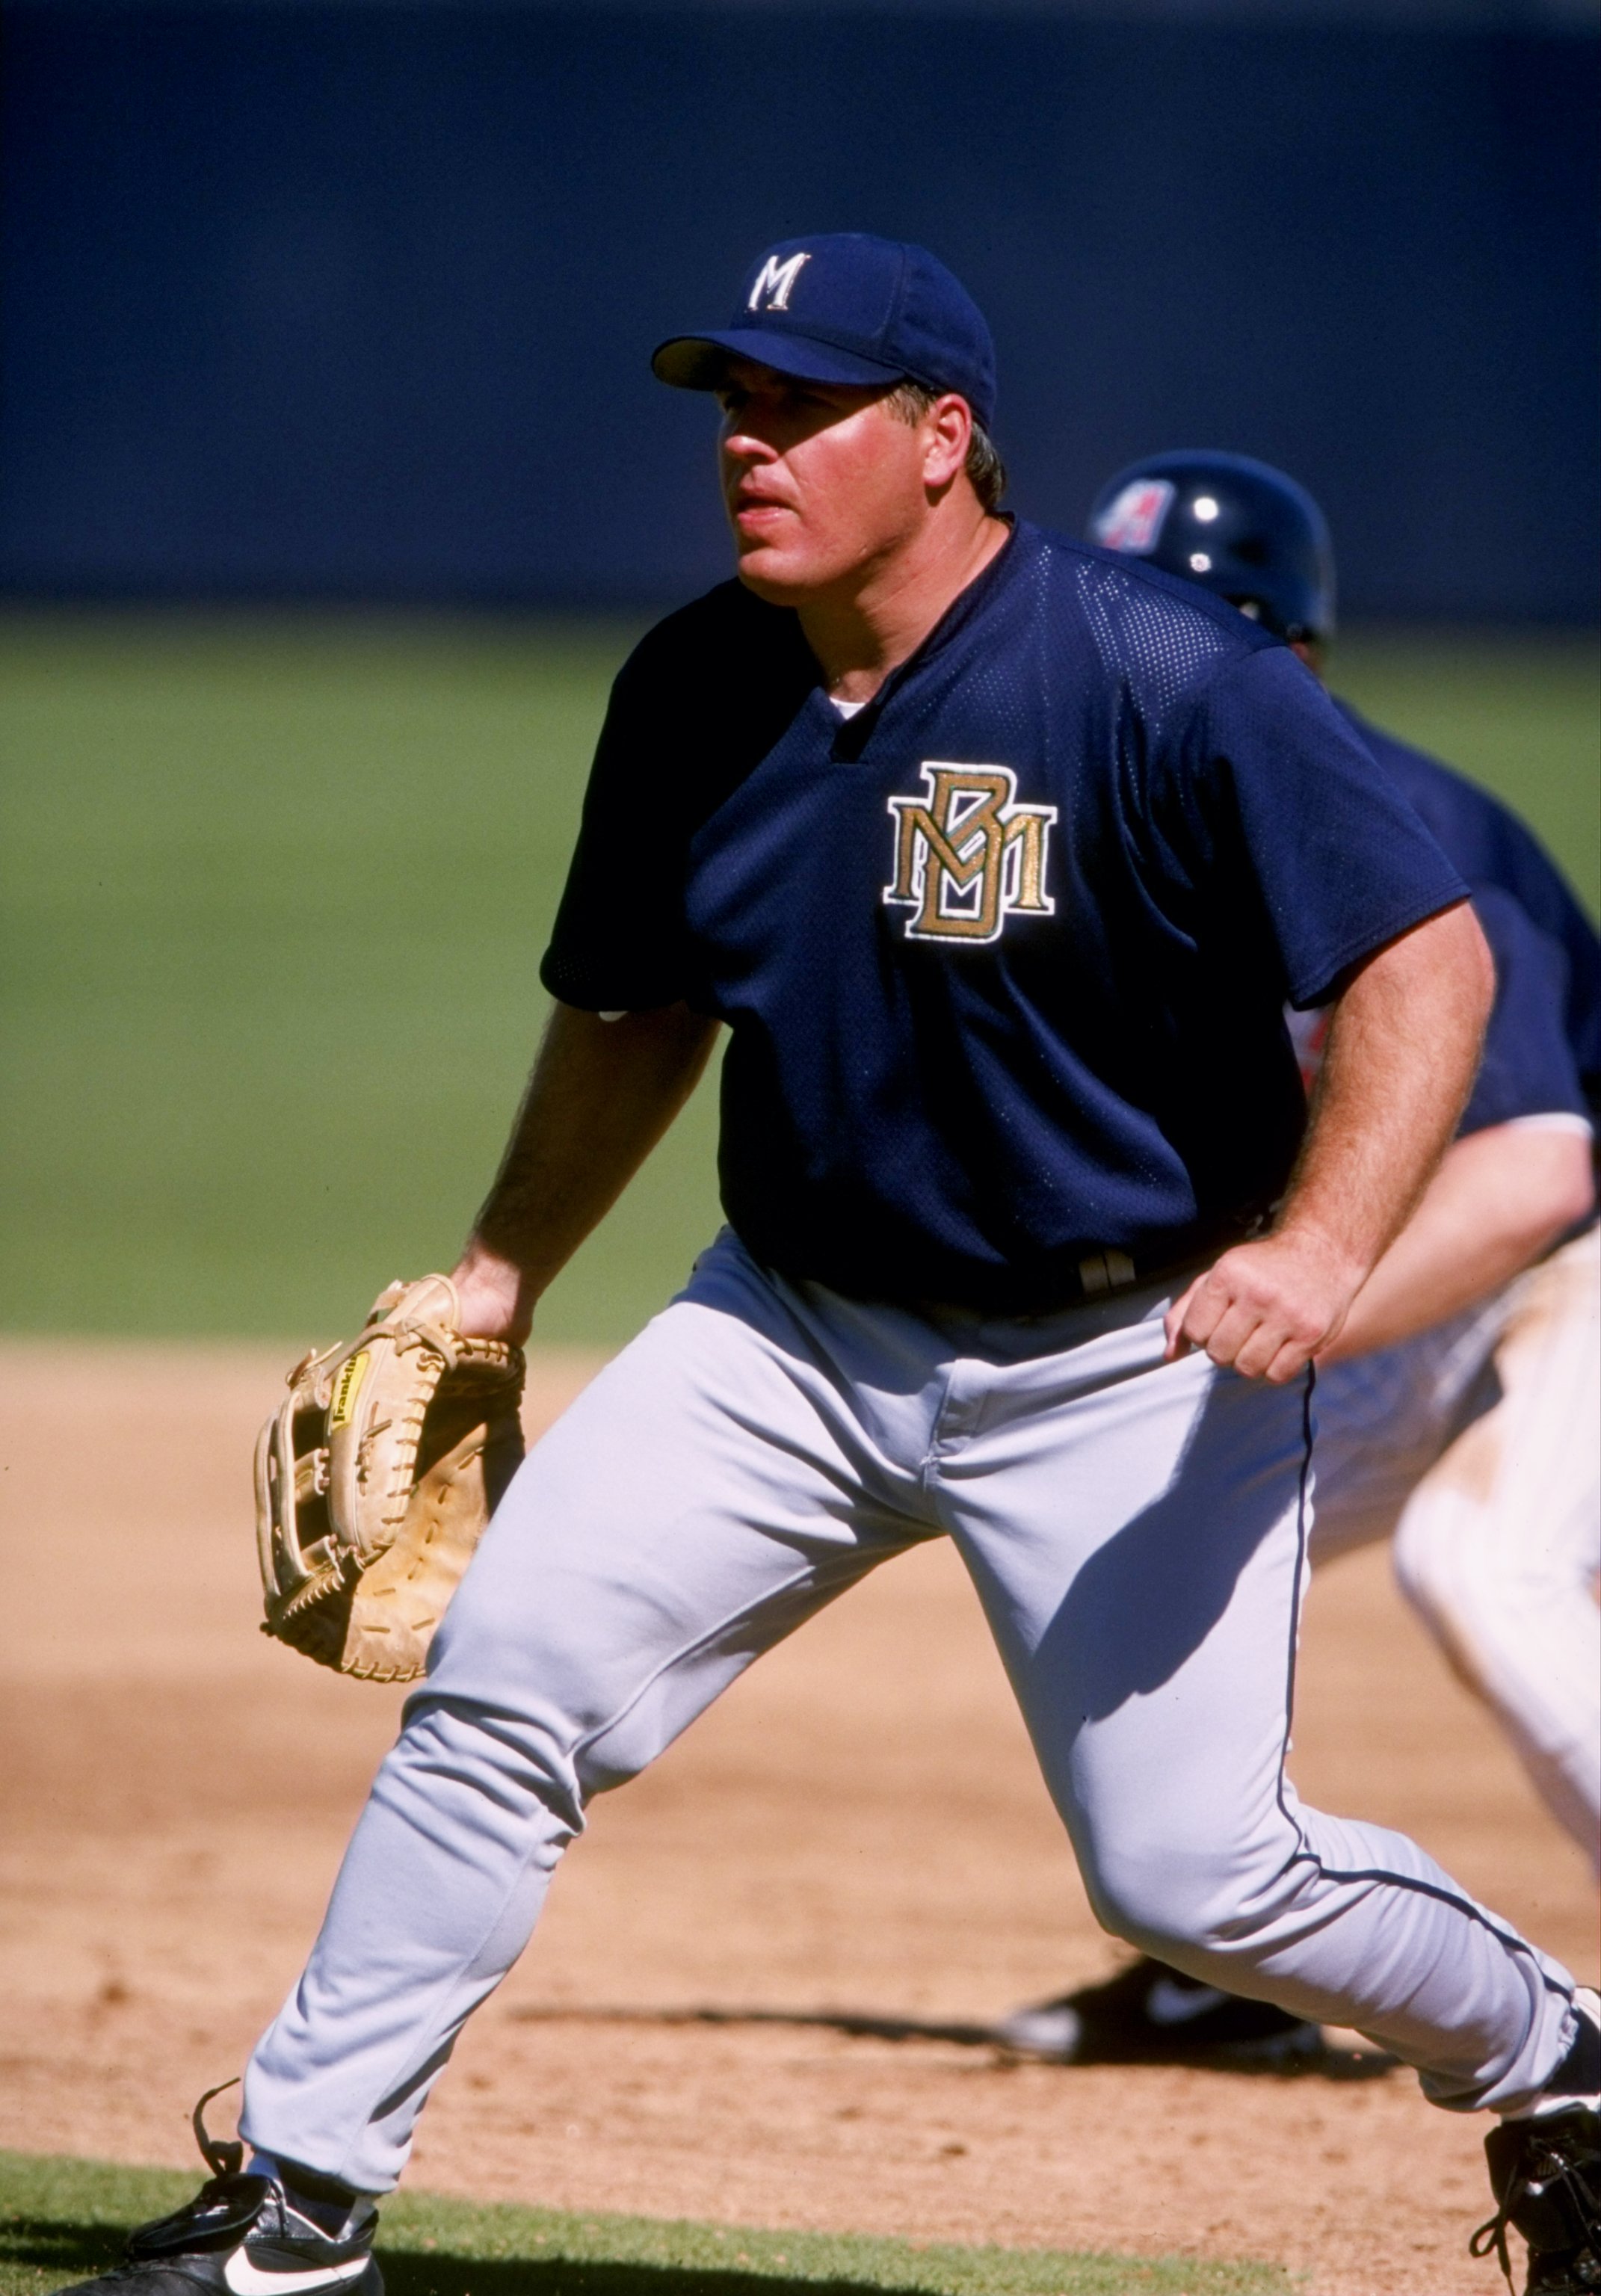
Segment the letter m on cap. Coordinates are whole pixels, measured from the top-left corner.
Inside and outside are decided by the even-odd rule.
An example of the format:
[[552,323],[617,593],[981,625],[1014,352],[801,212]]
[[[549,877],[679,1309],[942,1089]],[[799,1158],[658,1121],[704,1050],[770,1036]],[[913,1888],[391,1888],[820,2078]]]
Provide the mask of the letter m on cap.
[[770,254],[764,261],[751,289],[747,308],[751,310],[787,310],[791,294],[802,266],[811,258],[809,251],[800,251],[782,260]]

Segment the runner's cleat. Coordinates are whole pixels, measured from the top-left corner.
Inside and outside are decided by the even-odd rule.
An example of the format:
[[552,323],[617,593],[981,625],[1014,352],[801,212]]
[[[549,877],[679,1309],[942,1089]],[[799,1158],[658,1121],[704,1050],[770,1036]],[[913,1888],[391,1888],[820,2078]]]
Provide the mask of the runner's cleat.
[[1268,2004],[1246,2000],[1196,1980],[1149,1958],[1141,1958],[1109,1980],[1012,2013],[993,2030],[996,2041],[1018,2053],[1063,2063],[1119,2062],[1287,2065],[1326,2054],[1321,2028]]

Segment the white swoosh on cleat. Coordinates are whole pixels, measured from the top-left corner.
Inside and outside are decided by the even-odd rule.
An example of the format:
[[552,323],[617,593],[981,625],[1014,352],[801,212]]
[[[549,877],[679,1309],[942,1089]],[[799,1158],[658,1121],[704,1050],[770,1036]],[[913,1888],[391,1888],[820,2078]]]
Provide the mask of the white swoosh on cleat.
[[339,2289],[364,2274],[371,2259],[367,2254],[334,2266],[295,2271],[265,2271],[253,2265],[243,2244],[229,2255],[224,2266],[224,2279],[234,2296],[309,2296],[309,2292]]
[[1163,1977],[1153,1982],[1145,2002],[1145,2013],[1153,2023],[1165,2028],[1186,2023],[1216,2008],[1229,1997],[1223,1991],[1209,1987],[1182,1986],[1170,1978]]

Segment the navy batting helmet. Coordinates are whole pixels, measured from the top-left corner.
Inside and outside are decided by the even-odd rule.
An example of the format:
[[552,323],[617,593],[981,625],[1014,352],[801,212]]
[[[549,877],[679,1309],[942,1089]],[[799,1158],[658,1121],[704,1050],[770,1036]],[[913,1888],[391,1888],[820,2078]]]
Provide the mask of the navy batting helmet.
[[1334,629],[1334,569],[1328,528],[1314,499],[1288,476],[1252,458],[1219,451],[1195,450],[1159,454],[1128,466],[1102,489],[1090,512],[1089,539],[1201,585],[1224,597],[1285,639],[1327,640]]

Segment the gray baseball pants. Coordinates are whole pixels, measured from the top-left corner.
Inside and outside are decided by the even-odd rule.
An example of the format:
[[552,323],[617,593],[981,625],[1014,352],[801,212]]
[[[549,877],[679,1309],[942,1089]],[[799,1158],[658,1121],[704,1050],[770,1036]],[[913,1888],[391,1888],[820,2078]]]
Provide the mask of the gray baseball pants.
[[929,1537],[950,1536],[973,1578],[1099,1916],[1108,1929],[1200,1979],[1364,2031],[1416,2066],[1433,2099],[1458,2109],[1527,2103],[1559,2062],[1573,2029],[1572,1981],[1400,1835],[1305,1808],[1283,1776],[1309,1512],[1310,1382],[1274,1390],[1216,1370],[1203,1357],[1163,1365],[1162,1295],[1137,1291],[1043,1319],[1004,1320],[866,1305],[768,1275],[725,1233],[679,1297],[603,1372],[530,1455],[497,1513],[437,1638],[432,1666],[374,1783],[306,1971],[249,2065],[242,2129],[257,2148],[380,2193],[399,2177],[419,2112],[464,2021],[520,1956],[588,1799],[638,1773],[756,1658],[883,1560]]

